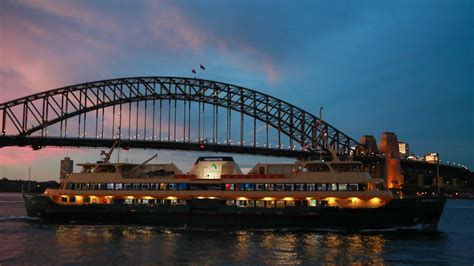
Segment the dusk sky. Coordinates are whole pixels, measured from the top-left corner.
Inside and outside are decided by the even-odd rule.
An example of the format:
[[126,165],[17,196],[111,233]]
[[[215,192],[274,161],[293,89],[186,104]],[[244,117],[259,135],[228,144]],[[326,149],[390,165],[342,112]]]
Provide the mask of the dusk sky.
[[[67,85],[112,78],[139,76],[192,76],[191,68],[204,64],[206,69],[198,77],[230,83],[257,90],[285,100],[314,114],[318,114],[320,106],[324,106],[324,120],[357,140],[364,134],[374,135],[378,142],[383,131],[395,132],[400,140],[409,143],[411,151],[418,155],[438,151],[443,162],[456,162],[474,170],[474,2],[470,0],[442,1],[216,1],[99,1],[1,0],[0,5],[0,102]],[[28,178],[28,166],[32,166],[33,178],[39,180],[59,179],[59,159],[69,154],[75,162],[97,160],[100,150],[84,149],[47,148],[37,151],[27,148],[0,148],[0,178]],[[159,162],[174,162],[186,172],[199,153],[159,151]],[[258,161],[283,160],[273,158],[235,155],[236,161],[246,169]],[[157,151],[131,150],[125,154],[138,163]]]

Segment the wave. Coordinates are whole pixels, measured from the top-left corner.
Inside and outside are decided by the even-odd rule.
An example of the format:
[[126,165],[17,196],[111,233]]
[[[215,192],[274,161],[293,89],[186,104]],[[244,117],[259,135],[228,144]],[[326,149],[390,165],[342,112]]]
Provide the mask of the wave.
[[25,220],[33,221],[34,220],[38,220],[38,218],[37,217],[21,216],[3,216],[5,217],[0,217],[0,222],[8,221]]

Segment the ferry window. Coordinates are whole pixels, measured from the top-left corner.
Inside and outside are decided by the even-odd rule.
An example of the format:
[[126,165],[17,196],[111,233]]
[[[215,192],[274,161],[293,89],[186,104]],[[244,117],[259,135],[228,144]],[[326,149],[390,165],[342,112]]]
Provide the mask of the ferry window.
[[84,197],[83,201],[85,202],[83,203],[90,203],[90,197]]
[[222,188],[221,184],[204,184],[205,190],[209,190],[218,191],[222,190]]
[[133,199],[129,198],[125,199],[125,204],[133,204]]
[[265,185],[263,184],[256,184],[255,187],[257,191],[264,191],[265,189]]
[[114,190],[114,183],[107,183],[107,190]]
[[294,184],[285,184],[285,191],[293,191],[294,189]]
[[267,191],[273,191],[274,189],[274,184],[265,184],[265,187]]
[[246,207],[246,201],[240,200],[238,200],[237,203],[237,207]]
[[169,190],[177,190],[177,184],[175,183],[170,183],[169,186]]
[[69,182],[67,183],[66,184],[66,189],[73,189],[74,185],[73,187],[74,183]]
[[266,201],[265,204],[267,208],[271,208],[275,207],[275,201],[271,200],[272,201]]
[[254,184],[247,184],[249,183],[245,184],[245,191],[253,191],[254,189]]
[[255,201],[256,208],[257,207],[265,207],[265,201],[259,200]]
[[172,206],[176,206],[178,202],[178,200],[170,200],[170,205]]
[[318,183],[317,186],[317,190],[320,191],[326,191],[327,189],[327,185],[324,183]]
[[278,191],[283,191],[284,189],[284,184],[275,184],[275,190]]
[[159,189],[159,185],[155,183],[151,183],[150,186],[150,190],[158,190]]
[[236,187],[235,187],[237,191],[244,191],[245,189],[245,184],[236,184]]
[[247,207],[255,207],[255,201],[253,200],[249,200],[247,203]]
[[337,191],[337,186],[338,188],[337,183],[330,183],[328,188],[330,188],[327,190],[332,191]]
[[320,202],[320,206],[325,206],[323,207],[328,206],[328,201],[325,200],[321,200]]
[[83,189],[85,190],[89,190],[90,188],[90,184],[88,183],[84,183]]
[[112,165],[101,165],[97,166],[97,172],[102,173],[100,172],[105,173],[111,173],[115,172],[115,167]]
[[235,201],[233,200],[227,200],[226,203],[226,205],[231,206],[235,205]]
[[340,183],[342,184],[339,184],[339,191],[346,191],[349,189],[347,187],[348,185],[344,183]]
[[285,205],[288,207],[294,207],[295,205],[295,201],[291,200],[292,201],[285,201]]
[[311,199],[309,202],[309,206],[315,207],[316,205],[317,207],[317,200],[315,199]]
[[139,183],[133,183],[132,187],[133,185],[133,190],[141,190],[141,184]]
[[178,186],[178,190],[188,190],[188,184],[184,183],[179,183]]
[[259,168],[259,173],[260,175],[264,175],[265,173],[265,167],[261,166]]
[[98,190],[98,184],[96,183],[91,183],[90,185],[90,189],[93,190]]
[[227,183],[225,186],[225,190],[229,191],[233,191],[234,189],[234,184]]
[[75,183],[74,186],[75,191],[76,190],[80,190],[81,188],[81,183]]
[[359,186],[359,191],[366,191],[367,189],[367,184],[363,183],[362,184],[358,184]]
[[168,184],[166,183],[160,183],[160,190],[167,190],[168,188]]
[[142,183],[141,185],[141,189],[144,190],[149,190],[149,184],[147,183]]
[[295,186],[295,190],[298,191],[304,191],[305,189],[305,184],[296,184]]
[[315,189],[315,184],[306,184],[307,190],[310,191],[314,191]]
[[121,183],[116,183],[115,186],[115,190],[122,190],[123,188],[123,184]]
[[63,196],[62,198],[61,196],[61,202],[65,203],[66,201],[67,203],[67,197]]
[[101,190],[106,190],[107,188],[107,183],[99,183],[98,185],[98,189]]
[[310,164],[306,166],[309,172],[328,172],[330,171],[329,167],[325,164]]
[[351,191],[358,191],[359,189],[358,184],[349,184],[348,186],[348,190]]
[[276,207],[279,208],[284,208],[285,206],[285,202],[283,200],[280,200],[276,201]]
[[132,190],[132,184],[130,183],[125,183],[124,186],[124,190]]
[[149,200],[147,199],[142,199],[142,204],[149,204]]
[[69,201],[73,203],[76,202],[76,197],[75,196],[71,196],[69,200]]

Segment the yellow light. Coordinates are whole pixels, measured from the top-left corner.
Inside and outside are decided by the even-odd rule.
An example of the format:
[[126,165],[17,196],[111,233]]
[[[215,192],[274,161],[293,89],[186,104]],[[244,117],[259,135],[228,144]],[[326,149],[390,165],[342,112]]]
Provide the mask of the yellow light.
[[262,200],[267,201],[274,200],[274,198],[272,197],[265,197],[263,198],[262,199]]
[[[126,196],[126,199],[134,199],[134,196]],[[94,197],[93,195],[92,197]]]
[[312,197],[306,197],[306,200],[312,200],[314,198]]
[[141,198],[145,199],[149,199],[147,200],[154,199],[153,197],[149,196],[145,196]]
[[248,200],[248,198],[244,197],[238,197],[237,200],[243,200],[241,201],[245,200]]
[[164,199],[171,200],[175,200],[178,198],[174,196],[169,196]]
[[207,197],[210,199],[216,199],[216,197]]
[[282,199],[285,201],[291,201],[295,199],[292,197],[286,197]]
[[204,199],[206,197],[200,196],[196,198],[200,199]]

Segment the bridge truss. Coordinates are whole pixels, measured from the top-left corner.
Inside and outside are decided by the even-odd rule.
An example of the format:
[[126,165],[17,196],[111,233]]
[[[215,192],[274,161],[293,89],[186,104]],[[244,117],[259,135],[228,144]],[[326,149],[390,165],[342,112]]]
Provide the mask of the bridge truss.
[[329,146],[340,154],[348,155],[354,152],[361,144],[319,118],[285,101],[257,91],[221,82],[192,78],[168,77],[134,77],[97,81],[64,87],[35,94],[0,104],[1,133],[0,140],[0,147],[18,145],[32,145],[35,149],[50,145],[63,146],[81,146],[98,147],[111,146],[111,142],[119,139],[130,147],[217,151],[295,157],[325,152]]

